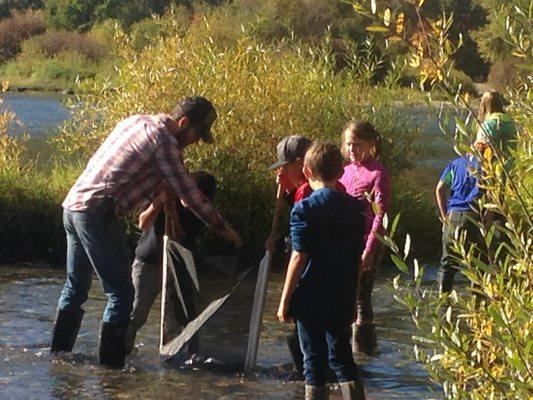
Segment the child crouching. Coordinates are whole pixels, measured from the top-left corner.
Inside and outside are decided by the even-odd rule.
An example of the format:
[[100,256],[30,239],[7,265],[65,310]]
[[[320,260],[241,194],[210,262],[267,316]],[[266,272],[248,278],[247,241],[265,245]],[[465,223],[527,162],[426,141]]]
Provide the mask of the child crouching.
[[352,322],[354,318],[359,262],[363,249],[365,226],[362,204],[358,200],[336,190],[337,180],[343,173],[341,152],[333,144],[314,144],[305,154],[303,171],[313,191],[309,197],[296,204],[291,213],[291,240],[293,249],[278,311],[279,321],[286,323],[295,318],[301,347],[304,355],[305,400],[326,399],[330,396],[326,381],[328,366],[335,372],[341,388],[343,399],[365,399],[362,380],[353,358],[350,342]]

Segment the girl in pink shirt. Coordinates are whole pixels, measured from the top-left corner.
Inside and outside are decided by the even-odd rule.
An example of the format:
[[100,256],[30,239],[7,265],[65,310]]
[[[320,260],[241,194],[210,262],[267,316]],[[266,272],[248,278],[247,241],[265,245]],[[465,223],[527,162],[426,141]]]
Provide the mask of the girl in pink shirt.
[[345,187],[348,194],[362,200],[366,205],[366,243],[361,263],[361,269],[357,303],[357,318],[354,327],[353,342],[354,350],[370,354],[374,353],[377,345],[371,300],[375,271],[380,264],[384,249],[376,236],[376,233],[383,233],[382,223],[384,214],[389,211],[391,194],[391,180],[389,172],[377,159],[380,152],[381,137],[371,124],[365,121],[358,121],[347,124],[342,135],[342,149],[345,157],[351,161],[344,169],[344,173],[340,180]]

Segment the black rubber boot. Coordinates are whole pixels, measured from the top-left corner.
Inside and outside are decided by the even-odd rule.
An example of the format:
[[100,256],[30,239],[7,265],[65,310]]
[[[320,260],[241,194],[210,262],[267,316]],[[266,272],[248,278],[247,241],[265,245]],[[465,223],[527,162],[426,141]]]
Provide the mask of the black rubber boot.
[[293,333],[287,337],[287,344],[294,366],[294,380],[303,380],[303,355],[300,348],[299,341],[298,337],[296,333]]
[[132,352],[134,348],[137,330],[131,325],[129,325],[125,335],[125,354],[129,356]]
[[375,324],[368,322],[369,323],[358,324],[356,323],[352,325],[353,332],[352,341],[352,347],[354,352],[360,352],[369,355],[374,355],[377,350],[377,339],[375,327]]
[[57,311],[55,323],[52,333],[51,352],[57,352],[62,351],[71,352],[76,340],[84,313],[84,310],[78,307],[70,307],[64,310],[58,308]]
[[102,322],[101,325],[99,341],[99,364],[115,368],[121,368],[125,365],[126,347],[126,333],[128,328],[128,324],[117,324],[105,322]]

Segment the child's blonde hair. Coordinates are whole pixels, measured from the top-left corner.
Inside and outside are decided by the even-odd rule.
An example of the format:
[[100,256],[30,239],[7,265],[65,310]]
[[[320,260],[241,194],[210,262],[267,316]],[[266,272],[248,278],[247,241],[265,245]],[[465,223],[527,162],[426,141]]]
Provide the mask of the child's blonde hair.
[[381,150],[381,144],[382,140],[381,136],[373,126],[372,124],[366,121],[350,121],[345,127],[342,132],[342,153],[345,158],[349,158],[346,149],[345,143],[346,137],[345,132],[348,131],[352,132],[358,139],[365,141],[374,141],[375,152],[372,156],[376,158],[379,157]]
[[315,179],[325,182],[328,182],[337,179],[343,170],[343,159],[340,150],[334,144],[328,143],[322,143],[314,142],[307,151],[304,160],[304,167],[308,168]]
[[500,93],[494,90],[490,90],[483,94],[481,100],[478,114],[478,118],[480,122],[484,121],[486,117],[495,112],[504,113],[504,103],[503,98]]

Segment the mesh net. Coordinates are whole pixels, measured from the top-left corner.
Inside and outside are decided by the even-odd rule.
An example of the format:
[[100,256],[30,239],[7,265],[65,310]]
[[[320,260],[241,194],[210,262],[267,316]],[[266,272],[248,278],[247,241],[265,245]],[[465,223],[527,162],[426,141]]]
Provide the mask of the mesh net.
[[[245,361],[257,273],[257,269],[244,270],[238,266],[239,256],[212,257],[196,269],[193,258],[189,251],[176,242],[166,238],[165,243],[164,275],[163,322],[163,338],[160,352],[162,357],[185,366],[238,370],[242,369]],[[183,329],[171,329],[176,324]]]

